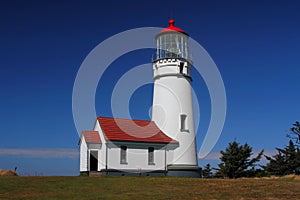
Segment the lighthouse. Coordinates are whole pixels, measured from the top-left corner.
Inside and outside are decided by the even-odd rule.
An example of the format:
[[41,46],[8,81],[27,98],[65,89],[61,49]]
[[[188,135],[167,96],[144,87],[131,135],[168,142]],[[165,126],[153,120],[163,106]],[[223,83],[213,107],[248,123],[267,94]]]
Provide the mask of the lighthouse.
[[117,118],[104,116],[98,116],[92,129],[82,131],[78,144],[80,148],[80,173],[91,175],[119,175],[124,176],[128,175],[143,176],[167,176],[200,177],[197,162],[192,97],[191,76],[192,62],[189,50],[188,41],[189,35],[181,29],[175,26],[174,20],[170,20],[168,27],[160,31],[156,36],[156,58],[152,61],[154,86],[153,93],[152,118],[151,120]]
[[156,56],[152,63],[153,67],[153,73],[154,87],[153,94],[152,119],[156,124],[165,134],[179,142],[179,147],[172,151],[168,151],[167,161],[168,175],[181,176],[197,176],[198,172],[197,158],[195,137],[194,120],[192,98],[192,89],[191,85],[192,79],[191,75],[192,63],[191,55],[189,51],[188,41],[189,35],[180,28],[175,26],[175,22],[171,19],[168,27],[160,31],[156,36]]

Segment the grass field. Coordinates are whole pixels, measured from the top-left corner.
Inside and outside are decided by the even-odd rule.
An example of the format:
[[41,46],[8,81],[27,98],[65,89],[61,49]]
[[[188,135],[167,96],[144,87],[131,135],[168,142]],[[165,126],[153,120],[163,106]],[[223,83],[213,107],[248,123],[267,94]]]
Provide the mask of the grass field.
[[23,177],[12,176],[8,177],[0,177],[0,199],[144,199],[235,199],[300,199],[300,181],[293,178],[269,179],[237,179],[233,180],[225,179],[206,179],[184,178],[160,177],[156,178],[148,177]]

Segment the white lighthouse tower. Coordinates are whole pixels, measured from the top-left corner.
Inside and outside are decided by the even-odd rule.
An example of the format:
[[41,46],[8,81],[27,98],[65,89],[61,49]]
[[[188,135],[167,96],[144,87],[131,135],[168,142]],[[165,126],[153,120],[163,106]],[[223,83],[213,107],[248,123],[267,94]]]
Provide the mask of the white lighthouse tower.
[[153,62],[154,78],[154,88],[152,114],[152,119],[162,131],[179,142],[179,147],[172,151],[168,151],[167,161],[168,169],[168,175],[181,176],[197,176],[198,172],[197,158],[195,138],[194,120],[192,100],[191,75],[192,62],[188,46],[188,34],[174,25],[174,20],[169,20],[169,26],[156,35],[157,48],[155,60]]

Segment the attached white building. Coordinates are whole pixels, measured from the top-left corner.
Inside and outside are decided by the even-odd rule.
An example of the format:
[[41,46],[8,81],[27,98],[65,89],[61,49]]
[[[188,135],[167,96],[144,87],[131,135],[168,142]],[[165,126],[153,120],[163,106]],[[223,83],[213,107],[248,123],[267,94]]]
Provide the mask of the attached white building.
[[[79,142],[80,150],[80,173],[88,173],[92,171],[100,172],[104,175],[111,174],[126,174],[161,175],[165,175],[167,172],[167,165],[169,157],[171,151],[178,147],[179,143],[166,135],[159,129],[153,121],[139,120],[134,120],[114,118],[97,117],[96,123],[93,131],[83,131]],[[139,133],[135,131],[139,127],[144,131]]]
[[169,26],[156,35],[157,49],[156,58],[153,62],[153,72],[154,88],[152,112],[152,121],[123,119],[98,117],[92,131],[83,131],[79,142],[80,148],[80,173],[86,173],[96,171],[104,175],[111,174],[130,175],[128,174],[151,175],[185,176],[199,177],[199,171],[197,160],[192,99],[191,76],[192,63],[188,47],[188,34],[174,25],[174,20],[169,20]]

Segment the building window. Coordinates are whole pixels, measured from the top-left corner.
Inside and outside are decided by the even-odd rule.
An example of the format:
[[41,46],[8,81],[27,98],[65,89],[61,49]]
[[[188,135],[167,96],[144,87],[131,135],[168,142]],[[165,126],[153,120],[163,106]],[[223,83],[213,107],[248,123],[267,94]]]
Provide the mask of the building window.
[[150,165],[154,165],[154,148],[153,147],[149,147],[148,150],[148,164]]
[[122,164],[127,164],[127,147],[125,146],[121,146],[120,162]]
[[187,115],[185,114],[181,114],[180,117],[180,131],[183,131],[188,132],[187,121]]

